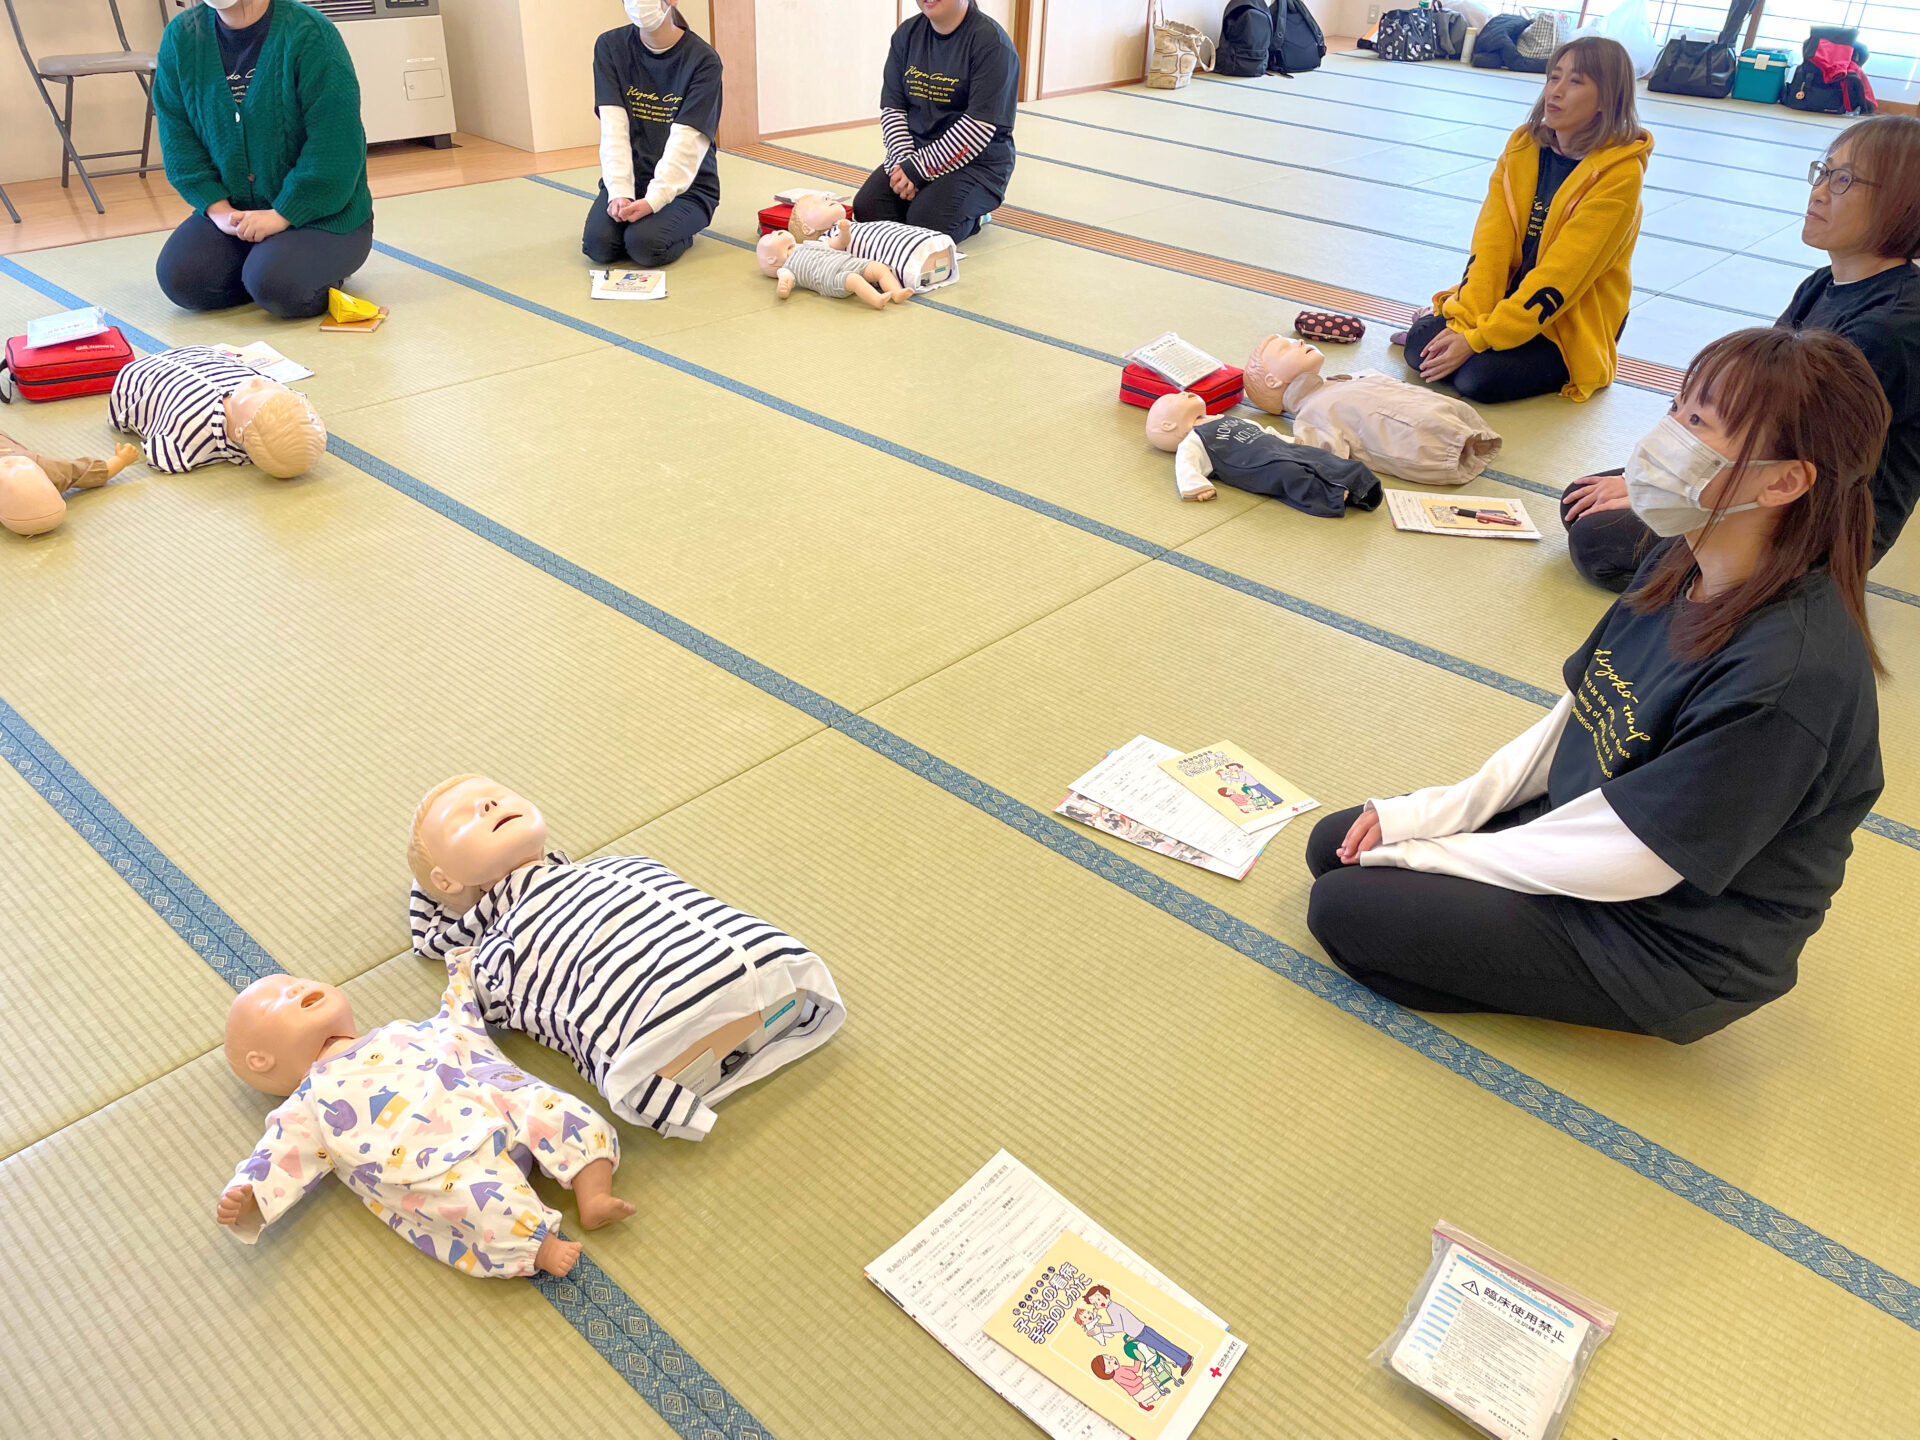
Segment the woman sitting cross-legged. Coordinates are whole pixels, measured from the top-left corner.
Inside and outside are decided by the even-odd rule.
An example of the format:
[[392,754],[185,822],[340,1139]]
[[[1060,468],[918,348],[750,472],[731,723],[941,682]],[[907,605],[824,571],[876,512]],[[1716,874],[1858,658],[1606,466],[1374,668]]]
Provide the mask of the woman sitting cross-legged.
[[1618,364],[1617,338],[1627,318],[1632,287],[1631,261],[1640,228],[1642,179],[1653,143],[1636,118],[1633,61],[1617,41],[1589,36],[1563,44],[1552,57],[1545,86],[1526,123],[1514,131],[1497,163],[1472,236],[1472,251],[1461,283],[1434,298],[1434,308],[1417,318],[1406,333],[1404,357],[1429,384],[1448,380],[1462,397],[1476,404],[1499,403],[1558,392],[1578,402],[1612,382]]
[[[1855,344],[1864,354],[1888,399],[1893,420],[1872,481],[1875,525],[1872,562],[1877,563],[1893,545],[1920,499],[1920,272],[1912,262],[1920,252],[1920,118],[1888,114],[1863,121],[1845,130],[1809,172],[1811,194],[1802,230],[1804,244],[1828,252],[1831,263],[1807,277],[1775,324],[1780,328],[1827,328]],[[1619,593],[1629,585],[1654,536],[1629,508],[1625,480],[1618,471],[1582,476],[1563,494],[1561,514],[1568,531],[1568,552],[1578,572],[1595,584]]]
[[1869,481],[1888,427],[1888,405],[1860,352],[1829,332],[1752,329],[1719,339],[1696,356],[1671,412],[1636,448],[1626,476],[1634,510],[1665,541],[1563,669],[1567,692],[1549,714],[1460,783],[1370,803],[1323,820],[1309,841],[1310,927],[1336,965],[1375,992],[1418,1010],[1507,1012],[1693,1042],[1786,993],[1796,981],[1798,956],[1842,884],[1853,835],[1882,790],[1875,675],[1880,665],[1867,626],[1864,585],[1874,516]]
[[172,303],[193,311],[224,309],[252,301],[282,319],[309,318],[327,309],[328,294],[364,265],[372,246],[373,217],[358,83],[352,60],[333,22],[297,0],[214,0],[180,15],[164,28],[153,92],[167,179],[196,212],[175,228],[157,262],[157,281]]

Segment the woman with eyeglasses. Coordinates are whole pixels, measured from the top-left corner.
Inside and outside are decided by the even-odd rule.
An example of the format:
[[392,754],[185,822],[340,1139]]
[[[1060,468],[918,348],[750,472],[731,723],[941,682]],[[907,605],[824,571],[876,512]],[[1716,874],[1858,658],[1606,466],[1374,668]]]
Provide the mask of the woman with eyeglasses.
[[[1803,243],[1827,252],[1832,262],[1804,280],[1776,325],[1788,329],[1818,328],[1834,331],[1861,349],[1892,407],[1892,424],[1872,482],[1875,518],[1872,564],[1888,553],[1920,498],[1920,274],[1912,262],[1920,253],[1920,118],[1886,115],[1851,126],[1808,171],[1812,192],[1802,229]],[[1564,493],[1561,510],[1571,560],[1585,578],[1616,593],[1626,591],[1653,540],[1650,530],[1630,511],[1626,482],[1618,470],[1579,478]]]
[[1552,711],[1459,783],[1371,801],[1322,820],[1306,847],[1313,883],[1306,923],[1336,965],[1378,994],[1417,1010],[1507,1012],[1691,1043],[1790,991],[1801,954],[1842,884],[1855,833],[1883,789],[1874,650],[1866,608],[1866,576],[1874,518],[1870,483],[1890,413],[1875,374],[1855,347],[1825,329],[1756,328],[1717,339],[1696,356],[1669,413],[1635,448],[1625,482],[1633,515],[1663,542],[1561,670],[1565,689]]

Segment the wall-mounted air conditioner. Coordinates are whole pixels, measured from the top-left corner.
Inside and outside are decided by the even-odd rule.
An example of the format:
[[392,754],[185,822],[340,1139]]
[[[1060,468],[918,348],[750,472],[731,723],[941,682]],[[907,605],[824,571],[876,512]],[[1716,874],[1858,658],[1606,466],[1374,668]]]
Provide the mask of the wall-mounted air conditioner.
[[[450,147],[455,123],[439,0],[306,0],[337,24],[356,69],[361,89],[363,122],[369,143],[424,138],[440,148]],[[170,0],[171,8],[184,11],[200,0]]]

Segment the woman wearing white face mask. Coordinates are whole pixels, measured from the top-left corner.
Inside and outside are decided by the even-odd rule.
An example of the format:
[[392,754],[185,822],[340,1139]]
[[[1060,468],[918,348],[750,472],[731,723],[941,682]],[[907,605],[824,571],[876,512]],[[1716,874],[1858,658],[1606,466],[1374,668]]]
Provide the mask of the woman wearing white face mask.
[[324,312],[329,293],[364,265],[372,244],[372,212],[357,74],[331,20],[295,0],[208,0],[166,26],[159,52],[153,95],[168,181],[196,211],[168,239],[156,266],[159,285],[174,303],[189,310],[223,309],[253,301],[280,318],[307,318]]
[[1874,375],[1854,346],[1826,331],[1761,330],[1725,336],[1696,356],[1672,413],[1637,447],[1625,481],[1634,510],[1666,543],[1563,668],[1567,692],[1551,713],[1460,784],[1372,802],[1321,821],[1307,847],[1314,883],[1307,922],[1336,964],[1380,994],[1418,1010],[1508,1012],[1693,1042],[1785,993],[1796,981],[1798,955],[1841,885],[1853,835],[1882,790],[1873,648],[1864,605],[1873,516],[1870,480],[1890,414]]
[[[1872,483],[1875,511],[1874,564],[1891,548],[1920,498],[1920,272],[1911,261],[1920,253],[1920,118],[1886,115],[1852,125],[1810,169],[1811,193],[1802,233],[1803,243],[1827,252],[1832,262],[1804,280],[1775,325],[1791,329],[1820,328],[1834,331],[1861,348],[1892,408],[1892,425]],[[1569,486],[1561,502],[1570,558],[1583,577],[1617,593],[1627,588],[1652,542],[1651,531],[1629,511],[1626,485],[1618,471],[1581,477]]]
[[597,265],[665,266],[686,252],[696,235],[709,225],[721,197],[713,142],[722,110],[722,64],[714,49],[686,28],[677,10],[659,0],[625,0],[631,23],[599,36],[594,53],[595,102],[601,122],[602,184],[585,226],[582,251]]

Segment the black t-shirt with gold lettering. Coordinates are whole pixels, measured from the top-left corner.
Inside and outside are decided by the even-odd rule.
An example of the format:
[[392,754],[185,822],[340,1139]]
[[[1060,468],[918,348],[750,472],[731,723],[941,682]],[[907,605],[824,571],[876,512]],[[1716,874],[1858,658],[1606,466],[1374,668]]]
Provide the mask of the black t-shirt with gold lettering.
[[1582,956],[1616,1002],[1651,1032],[1682,1043],[1707,1035],[1793,988],[1799,953],[1842,883],[1854,833],[1883,789],[1876,690],[1865,642],[1826,571],[1807,574],[1754,614],[1719,652],[1699,662],[1676,658],[1669,643],[1672,621],[1691,600],[1646,616],[1617,601],[1563,671],[1575,708],[1551,762],[1548,800],[1556,808],[1598,787],[1627,829],[1684,879],[1664,895],[1622,903],[1557,900]]
[[[599,36],[594,54],[595,106],[624,106],[628,114],[636,184],[642,197],[665,149],[672,125],[680,123],[700,132],[713,142],[720,119],[722,104],[722,65],[718,55],[707,42],[688,30],[668,51],[657,55],[646,47],[636,26],[624,25]],[[692,184],[685,193],[712,214],[720,197],[715,146],[710,144]]]
[[881,107],[906,112],[916,147],[924,147],[938,140],[960,115],[966,115],[995,128],[994,138],[971,164],[981,167],[1004,183],[1011,176],[1015,157],[1013,134],[1018,96],[1019,60],[1012,42],[1002,27],[973,2],[954,32],[942,37],[924,15],[914,15],[895,30],[884,74]]

